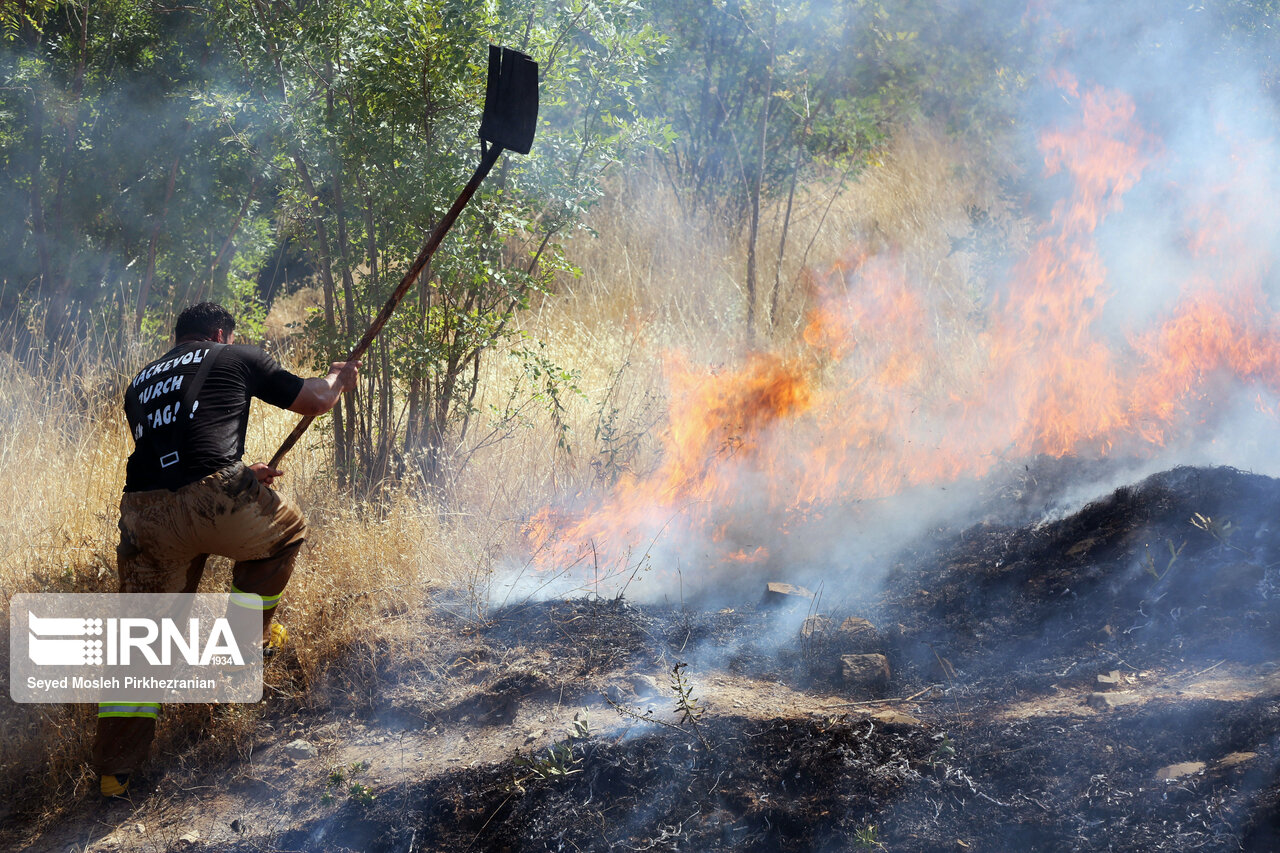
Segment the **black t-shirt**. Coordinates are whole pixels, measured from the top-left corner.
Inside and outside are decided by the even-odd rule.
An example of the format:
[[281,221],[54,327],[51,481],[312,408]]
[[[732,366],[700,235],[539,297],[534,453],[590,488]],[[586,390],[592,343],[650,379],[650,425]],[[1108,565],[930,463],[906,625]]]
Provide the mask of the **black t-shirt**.
[[[276,407],[289,408],[300,393],[304,379],[284,369],[259,347],[244,345],[219,346],[208,341],[180,343],[160,358],[143,368],[125,391],[125,411],[136,448],[128,459],[124,492],[181,487],[242,459],[251,398],[255,396]],[[188,399],[202,363],[212,354],[213,361],[195,397]]]

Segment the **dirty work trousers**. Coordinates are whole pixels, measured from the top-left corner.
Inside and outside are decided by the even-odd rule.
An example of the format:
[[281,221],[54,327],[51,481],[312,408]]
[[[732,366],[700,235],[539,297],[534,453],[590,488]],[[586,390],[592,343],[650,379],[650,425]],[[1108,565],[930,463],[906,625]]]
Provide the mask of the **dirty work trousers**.
[[[264,635],[290,576],[305,533],[305,522],[298,510],[258,481],[251,470],[239,462],[174,491],[162,490],[124,493],[121,500],[120,542],[116,550],[121,593],[196,593],[207,558],[213,553],[235,560],[232,576],[232,603],[237,604],[235,592],[252,593],[262,598],[244,598],[244,606],[262,610]],[[100,774],[119,774],[134,771],[146,757],[155,734],[160,705],[153,703],[100,703],[93,755],[94,769]]]

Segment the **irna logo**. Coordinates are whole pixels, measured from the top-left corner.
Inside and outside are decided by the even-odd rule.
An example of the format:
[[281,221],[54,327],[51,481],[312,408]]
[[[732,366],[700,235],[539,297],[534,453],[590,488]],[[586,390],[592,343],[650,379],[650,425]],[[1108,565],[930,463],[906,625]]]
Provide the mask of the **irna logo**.
[[18,593],[10,599],[9,653],[10,697],[17,702],[114,702],[121,703],[214,702],[255,702],[261,699],[263,613],[261,597],[245,593]]
[[201,631],[201,619],[108,618],[42,617],[28,611],[29,638],[28,655],[33,663],[42,666],[98,666],[104,663],[108,666],[129,666],[144,662],[153,666],[169,666],[178,658],[192,666],[207,666],[214,662],[244,665],[244,659],[227,618],[215,618],[207,634]]

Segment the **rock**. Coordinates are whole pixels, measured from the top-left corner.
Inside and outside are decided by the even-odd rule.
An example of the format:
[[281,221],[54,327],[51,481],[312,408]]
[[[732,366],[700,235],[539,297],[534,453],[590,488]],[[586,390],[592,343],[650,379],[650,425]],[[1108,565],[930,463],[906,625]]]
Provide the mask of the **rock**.
[[636,697],[628,683],[617,681],[612,681],[605,686],[604,695],[608,701],[618,705],[622,705],[631,701]]
[[1257,753],[1251,752],[1234,752],[1225,756],[1216,763],[1216,768],[1231,768],[1252,762],[1258,757]]
[[830,632],[833,622],[830,618],[823,616],[809,616],[802,623],[799,630],[799,635],[803,638],[807,639],[811,638],[815,635],[824,635]]
[[841,624],[839,628],[841,633],[853,636],[857,636],[865,634],[869,634],[878,638],[878,633],[875,627],[869,620],[859,617],[847,617]]
[[1142,698],[1132,691],[1118,691],[1116,692],[1094,692],[1089,694],[1086,701],[1088,706],[1099,712],[1110,710],[1119,707],[1140,702]]
[[1123,683],[1121,676],[1118,670],[1113,670],[1106,674],[1099,674],[1096,678],[1097,683],[1101,685],[1113,686],[1117,686]]
[[899,725],[915,727],[925,727],[924,722],[908,714],[892,710],[883,710],[872,714],[871,713],[870,718],[879,722],[891,725]]
[[1166,766],[1157,771],[1156,779],[1162,781],[1170,781],[1201,773],[1205,770],[1206,765],[1202,762],[1183,762]]
[[318,749],[311,743],[303,739],[297,739],[290,742],[284,746],[285,753],[291,758],[297,761],[312,759],[318,757]]
[[770,607],[787,606],[811,602],[814,597],[812,592],[802,587],[779,582],[768,582],[765,592],[761,601],[761,606]]
[[631,677],[630,682],[631,687],[638,698],[643,698],[657,695],[661,692],[661,688],[657,681],[654,677],[643,674],[638,674]]
[[884,655],[878,654],[841,655],[845,684],[871,689],[878,689],[887,686],[891,676],[888,660]]
[[1082,555],[1097,544],[1100,540],[1096,537],[1088,537],[1075,544],[1066,551],[1067,556],[1074,557]]
[[861,617],[848,617],[841,622],[835,637],[841,649],[847,653],[873,653],[882,651],[883,645],[879,632],[871,622]]
[[178,841],[193,844],[199,841],[200,837],[200,833],[195,830],[191,830],[178,837]]

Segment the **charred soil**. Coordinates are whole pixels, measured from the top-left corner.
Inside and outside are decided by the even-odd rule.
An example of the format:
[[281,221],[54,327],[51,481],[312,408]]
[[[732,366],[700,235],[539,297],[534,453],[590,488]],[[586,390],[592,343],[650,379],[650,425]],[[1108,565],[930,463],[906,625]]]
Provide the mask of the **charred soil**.
[[[1229,469],[1176,469],[1119,490],[1065,517],[1023,525],[984,524],[937,534],[898,560],[879,595],[825,614],[814,600],[772,607],[753,602],[712,610],[632,606],[619,600],[582,599],[508,606],[476,624],[429,616],[433,665],[405,666],[405,650],[389,645],[377,703],[295,711],[291,722],[321,745],[319,760],[299,770],[264,748],[256,774],[236,776],[218,807],[258,815],[231,832],[211,817],[205,835],[174,849],[422,851],[433,850],[987,850],[1272,850],[1280,840],[1280,482]],[[852,680],[843,656],[884,655],[892,675],[886,683]],[[190,820],[172,806],[154,813],[156,822]],[[354,757],[383,767],[358,777]],[[267,825],[272,813],[290,815],[284,824]]]

